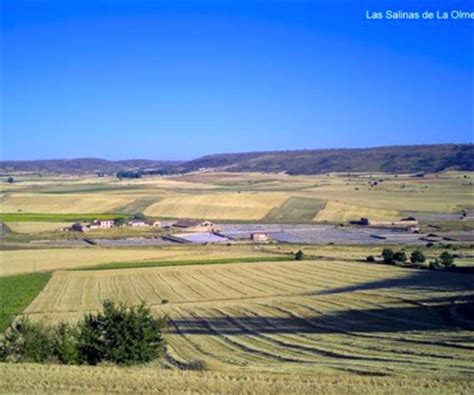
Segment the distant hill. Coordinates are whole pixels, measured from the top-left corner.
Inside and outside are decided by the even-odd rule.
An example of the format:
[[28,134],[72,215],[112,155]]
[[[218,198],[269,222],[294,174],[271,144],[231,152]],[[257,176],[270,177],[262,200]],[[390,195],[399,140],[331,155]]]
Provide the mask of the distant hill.
[[129,170],[129,171],[147,169],[166,169],[174,167],[182,163],[177,161],[162,161],[137,159],[117,161],[112,161],[96,158],[79,158],[75,159],[64,159],[44,160],[22,161],[0,161],[0,171],[4,172],[15,171],[40,172],[65,173],[91,173],[95,172],[112,173]]
[[316,174],[332,172],[388,172],[392,173],[437,172],[449,169],[474,171],[474,144],[441,144],[431,145],[392,146],[356,149],[328,149],[237,153],[208,155],[188,162],[145,160],[129,160],[115,161],[93,158],[24,161],[0,161],[0,170],[4,173],[15,171],[35,171],[61,173],[86,173],[99,172],[110,173],[128,171],[151,173],[168,174],[196,171],[202,169],[217,169],[238,172],[256,171],[263,172],[284,172],[295,175]]
[[393,146],[357,149],[330,149],[242,153],[209,155],[184,163],[184,170],[189,172],[204,168],[218,168],[238,172],[250,171],[279,172],[283,171],[289,174],[314,174],[332,172],[429,172],[436,172],[448,169],[467,170],[474,171],[474,144],[443,144],[437,145]]

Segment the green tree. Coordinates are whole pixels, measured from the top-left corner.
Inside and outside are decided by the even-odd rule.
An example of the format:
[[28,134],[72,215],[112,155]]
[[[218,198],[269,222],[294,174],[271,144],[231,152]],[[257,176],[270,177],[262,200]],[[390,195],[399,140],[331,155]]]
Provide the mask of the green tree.
[[126,222],[125,218],[121,217],[117,217],[119,218],[114,219],[114,225],[118,227],[121,226],[122,226],[126,224]]
[[10,362],[44,362],[51,361],[54,354],[54,347],[53,338],[50,330],[42,324],[32,322],[27,318],[22,317],[8,328],[0,345],[0,360]]
[[161,356],[164,350],[164,339],[161,334],[164,326],[164,319],[154,319],[151,314],[150,309],[143,304],[137,307],[128,307],[122,303],[117,305],[110,301],[103,301],[103,312],[96,315],[88,314],[78,327],[80,331],[78,349],[85,363],[95,365],[104,361],[127,365],[148,362]]
[[372,255],[368,256],[366,258],[367,263],[368,262],[375,262],[375,257]]
[[299,250],[295,255],[295,260],[304,260],[304,252],[301,250]]
[[133,218],[137,220],[146,220],[146,216],[142,213],[136,213]]
[[10,184],[12,184],[14,182],[14,178],[10,176],[10,177],[7,178],[7,182]]
[[454,261],[454,256],[447,251],[445,251],[441,253],[439,257],[439,260],[442,265],[446,267],[450,267],[453,265]]
[[393,258],[395,261],[404,263],[405,262],[408,260],[406,253],[403,251],[399,251],[394,253]]
[[413,263],[421,263],[425,262],[426,258],[422,251],[420,250],[416,250],[412,252],[410,256],[410,261]]
[[384,263],[390,264],[394,263],[394,254],[393,250],[389,248],[385,248],[382,252],[382,255]]

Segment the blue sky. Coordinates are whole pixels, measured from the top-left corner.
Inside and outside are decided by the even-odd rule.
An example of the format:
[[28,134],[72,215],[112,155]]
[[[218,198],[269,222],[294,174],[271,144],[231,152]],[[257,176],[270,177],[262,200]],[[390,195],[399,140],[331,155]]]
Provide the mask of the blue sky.
[[366,1],[360,0],[294,1],[73,1],[18,1],[2,0],[2,159],[35,159],[80,157],[174,159],[191,159],[208,153],[456,142],[471,142],[473,138],[473,39],[474,21],[370,21],[365,18],[366,11],[474,9],[472,1]]

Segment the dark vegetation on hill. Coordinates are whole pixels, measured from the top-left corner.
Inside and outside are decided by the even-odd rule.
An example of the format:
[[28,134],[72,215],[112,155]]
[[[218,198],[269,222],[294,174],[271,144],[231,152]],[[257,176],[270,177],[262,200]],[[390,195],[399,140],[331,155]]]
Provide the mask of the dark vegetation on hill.
[[0,171],[5,172],[19,171],[32,172],[69,173],[75,174],[78,173],[115,173],[121,171],[138,169],[142,170],[147,169],[153,169],[155,170],[172,168],[182,163],[177,161],[162,161],[137,159],[117,161],[112,161],[96,158],[79,158],[75,159],[61,159],[43,160],[21,161],[0,161]]
[[474,144],[440,144],[438,145],[395,146],[354,149],[328,149],[220,154],[208,155],[188,162],[141,160],[110,161],[101,159],[41,160],[35,161],[0,161],[0,170],[5,174],[14,171],[41,171],[63,173],[119,173],[126,178],[129,174],[138,176],[150,174],[174,174],[194,171],[202,169],[217,169],[238,172],[256,171],[263,172],[286,172],[292,175],[303,174],[318,174],[332,172],[385,172],[394,173],[437,172],[450,169],[474,171]]
[[474,170],[474,144],[457,145],[451,144],[437,145],[399,146],[353,149],[302,150],[296,151],[272,152],[210,155],[185,163],[183,168],[187,171],[197,170],[201,168],[216,168],[223,167],[227,170],[239,172],[250,171],[277,172],[284,171],[290,174],[314,174],[332,172],[388,172],[392,173],[429,172],[436,172],[448,169],[465,170]]

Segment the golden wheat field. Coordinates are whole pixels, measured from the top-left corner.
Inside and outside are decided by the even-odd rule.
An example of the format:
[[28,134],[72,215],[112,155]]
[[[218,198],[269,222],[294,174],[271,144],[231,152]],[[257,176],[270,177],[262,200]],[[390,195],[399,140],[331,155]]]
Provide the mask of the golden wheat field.
[[324,208],[325,209],[320,210],[314,218],[315,221],[330,221],[328,222],[358,220],[363,217],[378,220],[395,220],[399,219],[401,215],[398,211],[394,210],[379,209],[353,205],[336,201],[329,201]]
[[92,266],[102,263],[131,261],[154,260],[170,260],[224,258],[232,257],[265,255],[250,247],[242,246],[237,249],[230,249],[217,246],[197,246],[193,249],[177,247],[147,248],[106,248],[96,247],[27,249],[23,250],[0,251],[0,276],[36,272]]
[[[5,213],[52,213],[59,214],[74,213],[132,213],[144,211],[147,215],[168,218],[191,218],[223,220],[258,221],[264,219],[268,213],[282,210],[284,219],[292,222],[291,212],[288,217],[287,205],[295,199],[306,199],[306,204],[301,200],[302,208],[307,209],[308,198],[320,203],[314,205],[315,212],[304,220],[339,221],[365,215],[378,215],[380,219],[391,218],[404,211],[459,213],[462,208],[472,208],[473,184],[464,172],[448,172],[416,179],[408,175],[372,174],[335,174],[308,176],[290,176],[283,174],[204,172],[180,176],[168,177],[156,176],[133,180],[119,180],[113,177],[95,178],[89,176],[61,177],[19,177],[17,183],[10,185],[2,184],[1,210]],[[327,207],[319,213],[320,205],[328,202]]]
[[145,214],[153,216],[179,218],[205,218],[217,220],[255,220],[262,219],[272,208],[280,206],[288,197],[285,193],[263,193],[249,192],[247,193],[225,193],[205,194],[190,196],[184,196],[167,198],[150,206],[145,210]]
[[43,232],[54,231],[67,227],[71,226],[71,222],[37,222],[39,221],[33,222],[24,221],[22,222],[6,222],[6,224],[13,232],[30,234],[31,233],[39,233]]
[[336,373],[341,372],[363,374],[368,371],[375,375],[440,374],[468,377],[474,373],[473,335],[464,316],[462,301],[474,296],[474,286],[468,277],[457,274],[398,268],[389,266],[320,260],[299,262],[254,263],[92,271],[56,272],[44,290],[25,311],[28,316],[53,322],[77,320],[84,312],[98,309],[102,300],[109,299],[138,303],[145,301],[156,315],[168,315],[169,321],[166,337],[169,345],[168,358],[181,365],[203,360],[210,369],[248,369],[254,371],[271,371]]
[[56,213],[61,214],[74,213],[100,213],[107,212],[121,206],[131,203],[134,199],[117,196],[90,194],[10,194],[1,203],[3,213],[16,213],[20,212],[29,213]]
[[96,367],[26,364],[0,364],[0,375],[4,391],[10,393],[128,393],[132,394],[143,393],[156,393],[169,395],[182,394],[261,394],[265,395],[310,394],[340,395],[365,394],[402,395],[409,393],[419,395],[471,394],[474,383],[473,379],[460,380],[442,375],[424,377],[408,376],[396,377],[359,376],[340,372],[336,374],[313,373],[309,374],[275,372],[227,371],[185,371],[144,367],[123,368],[110,366],[102,366]]

